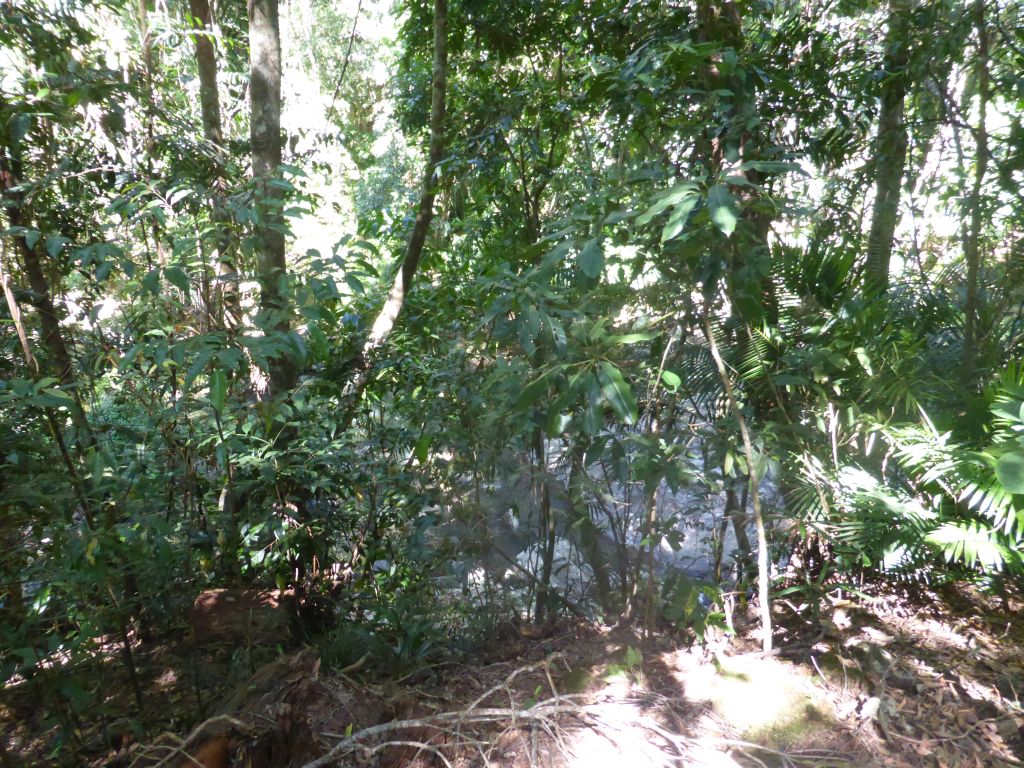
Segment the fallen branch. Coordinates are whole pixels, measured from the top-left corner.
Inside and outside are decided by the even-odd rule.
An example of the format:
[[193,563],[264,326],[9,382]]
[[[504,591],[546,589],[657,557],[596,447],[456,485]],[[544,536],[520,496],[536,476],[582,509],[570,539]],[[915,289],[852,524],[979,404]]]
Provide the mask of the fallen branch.
[[252,731],[250,726],[229,715],[216,715],[204,721],[195,727],[187,737],[177,745],[161,745],[160,748],[171,750],[169,754],[158,762],[153,768],[163,768],[168,765],[171,759],[180,756],[195,764],[200,765],[189,753],[189,749],[193,747],[202,737],[216,735],[212,731],[214,727],[226,725],[236,729],[243,734],[248,734]]
[[[830,750],[810,750],[787,753],[754,743],[734,739],[705,737],[696,738],[673,733],[650,720],[637,718],[612,722],[605,717],[606,711],[603,705],[572,703],[571,699],[582,696],[555,696],[526,709],[514,708],[489,708],[441,713],[429,717],[395,721],[366,728],[344,737],[325,755],[304,765],[303,768],[321,768],[336,764],[347,751],[354,751],[365,741],[387,734],[408,729],[432,729],[442,733],[458,733],[458,729],[465,725],[507,722],[513,727],[523,723],[539,725],[557,739],[557,717],[567,715],[591,720],[591,727],[598,725],[605,729],[637,728],[651,732],[661,738],[676,751],[679,760],[685,759],[687,751],[698,745],[712,745],[732,748],[759,762],[751,753],[763,753],[771,756],[786,766],[795,766],[802,762],[828,760],[844,763],[849,761],[845,756]],[[423,744],[396,740],[390,744]],[[432,752],[441,748],[429,744]],[[454,731],[451,724],[458,726]]]

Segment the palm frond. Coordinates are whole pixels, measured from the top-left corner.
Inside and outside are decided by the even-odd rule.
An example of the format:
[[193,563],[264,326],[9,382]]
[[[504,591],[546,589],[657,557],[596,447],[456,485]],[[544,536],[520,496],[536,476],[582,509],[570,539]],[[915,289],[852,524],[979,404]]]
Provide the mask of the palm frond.
[[998,531],[980,521],[947,521],[926,535],[925,540],[940,551],[948,562],[969,567],[979,567],[987,571],[1000,571],[1011,565],[1021,566],[1021,556],[1019,550],[1005,539]]

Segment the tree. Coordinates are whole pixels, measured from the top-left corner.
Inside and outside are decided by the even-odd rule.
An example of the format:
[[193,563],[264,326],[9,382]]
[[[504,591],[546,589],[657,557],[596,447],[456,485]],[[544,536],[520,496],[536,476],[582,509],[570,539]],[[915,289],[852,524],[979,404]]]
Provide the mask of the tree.
[[973,131],[975,142],[974,176],[969,196],[965,202],[969,213],[969,223],[963,241],[963,253],[967,268],[964,313],[963,355],[961,369],[965,383],[970,389],[978,379],[975,364],[978,352],[979,274],[982,264],[982,225],[987,210],[982,195],[982,189],[990,158],[987,118],[990,97],[989,88],[990,47],[984,0],[974,0],[972,11],[977,39],[977,49],[974,74],[978,103],[978,114],[976,126]]
[[435,0],[433,16],[433,58],[431,82],[430,136],[428,156],[424,172],[416,218],[407,243],[405,254],[386,299],[378,313],[360,350],[357,370],[346,388],[350,402],[343,423],[346,427],[351,424],[356,408],[373,372],[377,355],[393,330],[414,282],[434,212],[436,190],[440,180],[440,166],[445,150],[445,124],[447,77],[447,0]]
[[230,327],[237,326],[240,320],[236,258],[237,246],[225,200],[228,179],[225,172],[226,150],[223,135],[217,73],[217,58],[214,43],[211,12],[208,0],[190,0],[189,7],[194,25],[194,38],[200,87],[200,103],[204,137],[210,144],[216,154],[212,184],[211,201],[216,232],[215,240],[217,273],[217,284],[215,292],[215,314],[220,324]]
[[[287,337],[291,330],[287,264],[285,256],[285,228],[282,214],[283,196],[278,176],[282,160],[281,123],[281,57],[278,0],[249,0],[249,33],[251,72],[250,96],[251,110],[250,130],[253,173],[256,196],[258,253],[257,260],[262,321],[265,330],[280,337]],[[285,395],[294,387],[298,376],[298,363],[286,340],[282,338],[279,349],[270,358],[270,394],[279,397]]]
[[889,0],[888,24],[882,67],[882,80],[878,124],[873,157],[875,180],[875,194],[867,250],[865,273],[866,286],[871,292],[883,293],[887,290],[895,230],[899,219],[902,184],[905,172],[908,141],[908,134],[905,119],[905,101],[907,93],[911,3],[900,0]]

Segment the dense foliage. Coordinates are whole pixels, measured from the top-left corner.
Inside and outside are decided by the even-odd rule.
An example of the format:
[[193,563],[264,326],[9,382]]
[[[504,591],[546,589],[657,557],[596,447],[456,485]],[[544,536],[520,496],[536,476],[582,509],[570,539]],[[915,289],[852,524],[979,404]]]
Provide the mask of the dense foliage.
[[[134,681],[133,648],[175,633],[199,591],[224,586],[289,590],[301,604],[302,631],[342,666],[371,651],[381,664],[407,670],[442,648],[471,651],[508,621],[547,622],[566,612],[702,634],[740,600],[756,593],[768,646],[770,595],[802,595],[809,607],[836,585],[969,579],[1001,591],[1024,569],[1024,84],[1024,9],[1016,2],[933,0],[685,3],[406,1],[396,9],[305,0],[281,6],[280,28],[252,28],[275,2],[169,3],[0,1],[0,282],[0,586],[3,677],[38,685],[70,755],[103,692],[88,660],[113,644]],[[268,122],[276,98],[261,56],[283,42],[281,125]],[[687,539],[697,566],[672,554]],[[397,19],[393,39],[369,33]]]

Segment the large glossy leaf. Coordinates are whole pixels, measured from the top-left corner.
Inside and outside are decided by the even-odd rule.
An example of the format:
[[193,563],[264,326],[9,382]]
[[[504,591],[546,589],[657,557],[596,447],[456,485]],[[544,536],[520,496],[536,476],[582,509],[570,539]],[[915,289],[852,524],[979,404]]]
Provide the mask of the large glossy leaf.
[[683,231],[691,213],[696,206],[699,200],[698,196],[694,194],[676,205],[665,226],[662,232],[661,239],[663,243],[668,241],[680,235]]
[[606,400],[619,417],[628,425],[635,423],[637,416],[637,405],[630,386],[625,380],[620,370],[608,361],[601,361],[598,371],[598,378],[602,387],[602,392]]
[[1011,493],[1024,493],[1024,451],[1016,451],[1005,454],[996,461],[995,468],[996,475],[1004,488]]
[[686,199],[697,195],[697,187],[695,183],[688,181],[678,183],[671,188],[655,196],[651,207],[636,220],[637,225],[644,226],[659,214],[671,207],[677,205]]
[[164,269],[165,277],[170,283],[184,292],[188,292],[190,286],[188,277],[182,269],[176,266],[170,266]]
[[585,400],[583,414],[583,430],[586,434],[594,436],[599,434],[604,424],[603,414],[604,402],[602,395],[601,385],[595,373],[588,373],[584,385]]
[[223,410],[226,403],[227,385],[227,378],[224,369],[217,368],[211,372],[209,382],[209,393],[211,405],[218,413]]
[[414,456],[421,466],[426,463],[433,438],[432,434],[425,432],[419,438],[414,448]]
[[664,384],[670,391],[675,392],[678,390],[681,385],[682,381],[680,376],[673,372],[668,370],[663,370],[661,376],[662,380]]
[[541,394],[546,393],[549,381],[553,371],[550,370],[543,373],[534,380],[525,386],[521,391],[515,402],[515,407],[520,408],[527,407],[531,405],[540,398]]
[[608,336],[606,340],[609,344],[624,345],[633,344],[644,341],[648,341],[658,337],[662,333],[659,331],[647,331],[634,333]]
[[708,207],[711,220],[720,231],[729,236],[734,232],[738,218],[735,199],[726,186],[718,183],[708,191]]
[[585,275],[591,278],[596,278],[600,276],[604,266],[604,254],[600,242],[595,238],[587,241],[582,250],[579,257],[579,264],[581,269]]

